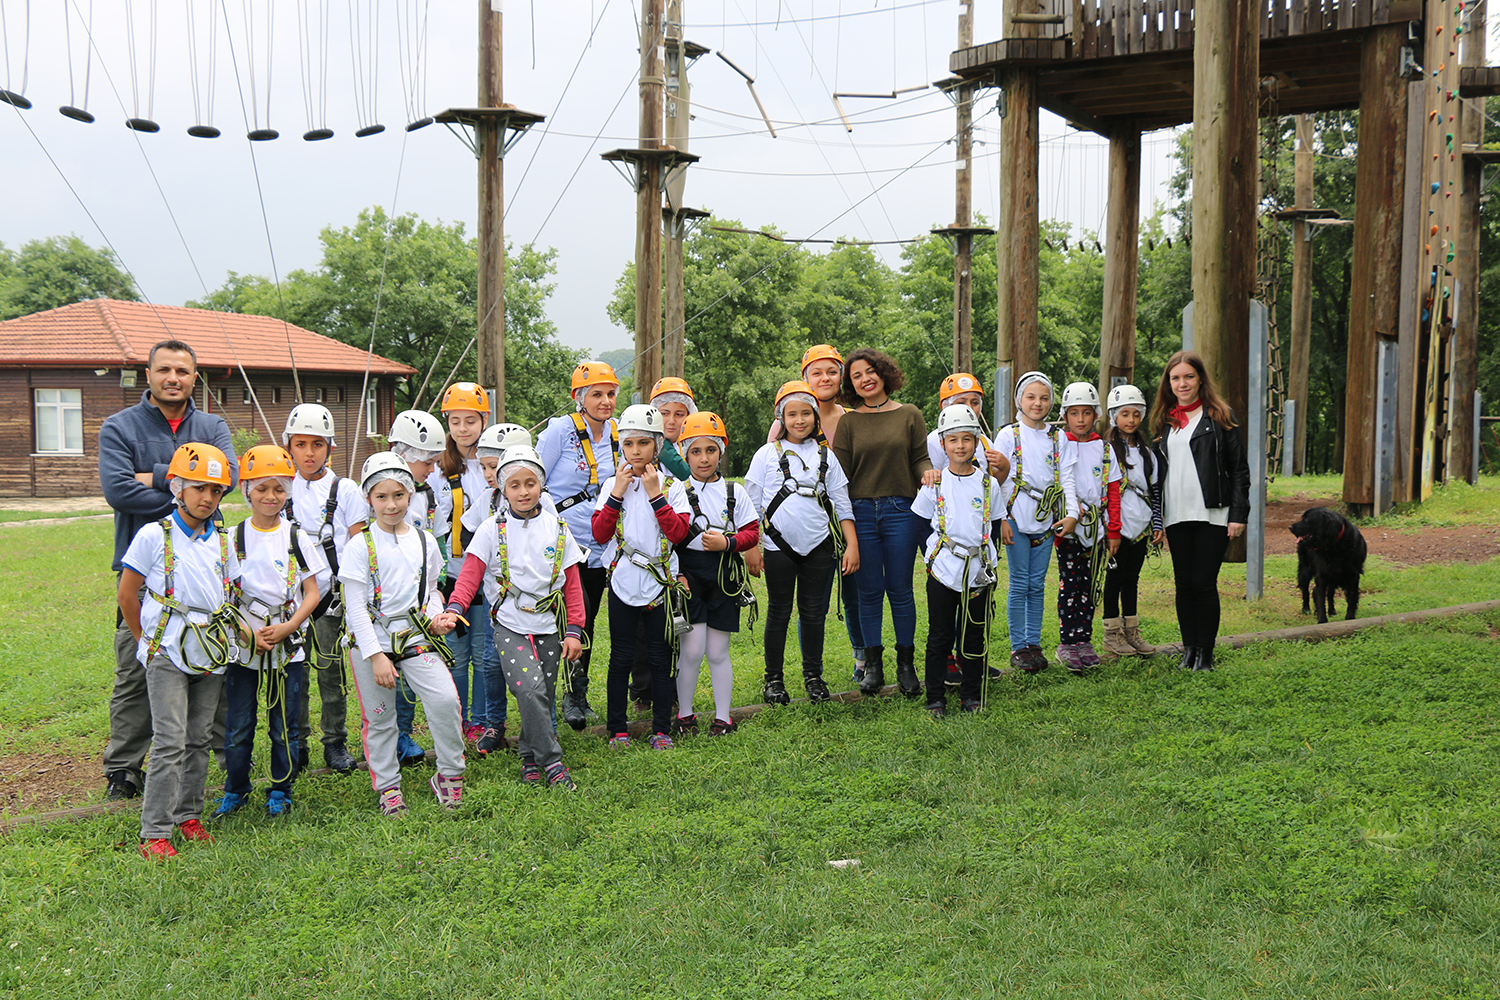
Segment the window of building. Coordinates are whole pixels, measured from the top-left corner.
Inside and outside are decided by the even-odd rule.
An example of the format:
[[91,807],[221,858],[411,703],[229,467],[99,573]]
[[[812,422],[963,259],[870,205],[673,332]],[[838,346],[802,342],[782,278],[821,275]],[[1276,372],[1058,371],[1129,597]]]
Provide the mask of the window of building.
[[281,404],[282,391],[280,387],[273,387],[271,391],[272,399],[272,404]]
[[365,432],[367,436],[374,436],[379,433],[379,429],[382,425],[379,418],[379,406],[376,386],[372,384],[368,389],[366,397]]
[[320,404],[324,403],[324,389],[320,387],[313,387],[308,390],[309,398],[307,401]]
[[81,405],[81,389],[35,389],[36,452],[40,454],[83,454],[83,435]]

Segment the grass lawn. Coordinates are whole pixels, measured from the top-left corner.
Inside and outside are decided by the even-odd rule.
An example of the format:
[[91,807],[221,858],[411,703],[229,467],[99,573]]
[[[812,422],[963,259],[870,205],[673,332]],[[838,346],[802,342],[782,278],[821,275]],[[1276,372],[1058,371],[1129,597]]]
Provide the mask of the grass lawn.
[[[1369,631],[1337,643],[1267,645],[1223,653],[1214,675],[1179,675],[1165,658],[1126,661],[1079,680],[1058,669],[992,683],[985,713],[934,723],[911,701],[799,706],[763,712],[726,740],[688,739],[672,752],[609,752],[598,739],[563,731],[564,752],[582,789],[575,797],[520,787],[513,758],[472,761],[463,812],[443,815],[422,790],[430,769],[406,772],[412,811],[398,822],[380,820],[364,776],[308,778],[299,784],[293,817],[272,824],[256,804],[218,827],[219,843],[154,867],[136,857],[133,812],[8,833],[0,858],[0,994],[20,996],[779,997],[1499,997],[1500,816],[1495,793],[1500,613]],[[97,759],[107,728],[112,593],[109,522],[13,529],[0,560],[0,756],[51,750]],[[1361,616],[1500,597],[1500,564],[1400,567],[1372,558]],[[1224,569],[1225,633],[1302,623],[1292,557],[1270,557],[1266,601],[1244,605],[1242,568]],[[1153,560],[1142,588],[1148,638],[1173,639],[1169,565]],[[759,701],[759,630],[735,639],[736,705]],[[1500,485],[1491,483],[1427,517],[1494,519]],[[829,672],[847,683],[847,646],[830,622]],[[606,641],[593,669],[601,696]],[[997,662],[1007,648],[1000,628],[992,645]]]

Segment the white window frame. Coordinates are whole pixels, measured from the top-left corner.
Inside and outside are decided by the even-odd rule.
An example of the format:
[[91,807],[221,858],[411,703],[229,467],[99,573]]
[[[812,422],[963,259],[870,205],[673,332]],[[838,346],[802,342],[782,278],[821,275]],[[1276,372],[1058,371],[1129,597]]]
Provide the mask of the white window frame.
[[[62,388],[33,388],[33,406],[35,425],[35,456],[84,455],[82,419],[82,390]],[[54,430],[59,447],[48,449],[43,449],[41,438],[44,421],[50,422]],[[69,447],[66,413],[75,412],[79,413],[77,428],[77,447]],[[56,393],[56,398],[43,401],[42,393]],[[66,394],[72,394],[73,399],[64,399]]]
[[367,390],[365,412],[365,433],[367,437],[376,437],[379,433],[379,401],[377,385],[373,380]]
[[320,387],[311,387],[309,390],[311,397],[308,401],[314,403],[320,404],[324,403],[325,390]]

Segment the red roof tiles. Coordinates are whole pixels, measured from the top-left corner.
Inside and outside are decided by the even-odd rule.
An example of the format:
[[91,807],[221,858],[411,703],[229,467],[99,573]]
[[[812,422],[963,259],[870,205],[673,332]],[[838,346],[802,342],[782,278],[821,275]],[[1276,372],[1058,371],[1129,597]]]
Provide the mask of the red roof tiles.
[[[52,367],[145,366],[151,345],[172,337],[193,347],[200,367],[243,366],[255,370],[292,370],[292,351],[299,371],[363,373],[367,363],[366,351],[271,317],[97,298],[0,323],[0,366]],[[417,372],[409,366],[377,356],[368,356],[371,375],[411,376]]]

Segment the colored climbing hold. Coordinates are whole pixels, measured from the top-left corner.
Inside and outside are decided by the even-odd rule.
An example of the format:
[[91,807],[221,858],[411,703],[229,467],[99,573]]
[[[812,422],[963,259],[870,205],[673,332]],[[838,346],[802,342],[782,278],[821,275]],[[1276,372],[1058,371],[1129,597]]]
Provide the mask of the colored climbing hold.
[[1438,232],[1438,226],[1434,224],[1430,228],[1430,235],[1435,236]]
[[1439,182],[1432,182],[1430,188],[1430,193],[1434,194],[1438,192],[1440,186]]

